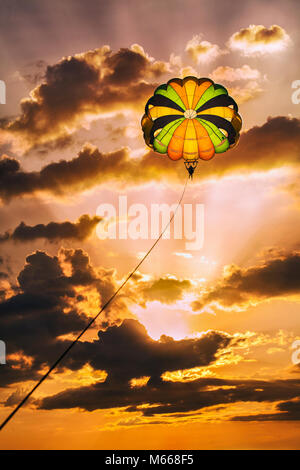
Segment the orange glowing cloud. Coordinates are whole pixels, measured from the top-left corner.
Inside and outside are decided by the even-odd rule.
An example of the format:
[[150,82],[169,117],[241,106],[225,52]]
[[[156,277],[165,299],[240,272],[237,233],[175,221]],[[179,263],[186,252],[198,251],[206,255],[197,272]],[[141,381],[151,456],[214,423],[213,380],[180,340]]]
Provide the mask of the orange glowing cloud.
[[245,56],[256,56],[278,52],[287,48],[292,42],[290,37],[284,28],[277,25],[273,25],[268,28],[262,25],[249,25],[249,27],[242,29],[231,36],[228,42],[228,47],[233,50],[240,52]]
[[278,255],[266,261],[261,265],[254,266],[242,269],[235,265],[227,266],[224,269],[223,278],[218,281],[216,285],[204,292],[197,300],[192,303],[192,307],[194,311],[202,310],[211,307],[217,309],[230,311],[235,310],[241,311],[247,309],[250,305],[254,305],[262,301],[273,298],[280,297],[284,298],[292,296],[297,299],[299,291],[300,267],[300,252],[292,252],[284,255]]
[[202,35],[195,35],[192,39],[188,41],[185,49],[194,62],[198,64],[211,62],[220,56],[227,53],[227,51],[222,50],[217,44],[213,44],[208,41],[202,40]]
[[142,113],[144,101],[152,94],[156,85],[150,82],[171,70],[172,62],[157,61],[148,55],[141,46],[135,44],[128,48],[122,48],[114,54],[108,46],[63,58],[55,64],[47,66],[43,82],[32,90],[29,98],[24,98],[21,102],[21,113],[15,120],[2,120],[2,139],[7,139],[11,136],[22,141],[25,151],[36,145],[46,144],[50,142],[54,145],[61,146],[64,139],[68,139],[73,132],[80,127],[85,120],[89,121],[95,119],[104,113],[109,113],[122,109],[137,109]]
[[[68,161],[64,160],[46,165],[39,171],[26,172],[22,170],[19,162],[15,159],[4,155],[0,160],[0,196],[2,200],[7,201],[18,196],[28,195],[40,192],[51,193],[58,197],[71,193],[84,191],[100,184],[127,186],[141,184],[152,181],[160,181],[167,178],[169,182],[176,183],[182,181],[183,165],[175,163],[167,157],[148,151],[140,158],[131,158],[129,148],[123,148],[107,154],[100,152],[94,145],[86,144],[75,158]],[[294,167],[298,164],[300,145],[300,119],[278,116],[267,120],[262,126],[256,126],[241,134],[239,145],[222,156],[217,156],[210,161],[202,164],[198,177],[203,179],[213,177],[218,177],[239,172],[263,171],[288,165]]]
[[261,75],[259,70],[251,68],[250,66],[245,64],[241,67],[235,68],[228,66],[220,66],[215,69],[211,74],[211,78],[216,82],[221,81],[227,81],[231,82],[241,80],[248,80],[259,79]]

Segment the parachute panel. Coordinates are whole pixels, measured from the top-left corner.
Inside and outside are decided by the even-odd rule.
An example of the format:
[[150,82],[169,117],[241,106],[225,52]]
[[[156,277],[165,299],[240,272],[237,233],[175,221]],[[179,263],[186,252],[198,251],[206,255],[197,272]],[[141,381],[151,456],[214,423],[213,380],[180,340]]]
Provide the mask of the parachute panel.
[[185,119],[175,130],[168,146],[168,156],[173,160],[177,160],[181,158],[182,159],[184,142],[188,120]]
[[212,82],[207,80],[206,80],[197,87],[194,96],[192,106],[193,109],[197,109],[197,104],[201,98],[204,92],[211,86]]
[[185,81],[184,79],[184,86],[188,102],[188,108],[191,109],[192,107],[195,90],[197,86],[197,82],[195,79],[191,79],[188,77],[189,78]]
[[167,152],[167,148],[175,130],[183,121],[183,118],[172,122],[165,126],[155,138],[154,141],[154,150],[158,151],[160,153],[165,153]]
[[185,110],[189,108],[187,96],[184,87],[178,83],[178,80],[174,80],[174,79],[169,82],[169,86],[174,89],[174,90],[177,94],[181,100],[184,104]]
[[172,87],[173,86],[166,86],[166,89],[158,89],[155,91],[155,95],[161,95],[166,97],[170,99],[178,105],[184,110],[186,109],[184,104],[180,97]]
[[193,120],[187,120],[187,127],[184,142],[183,153],[183,157],[186,161],[191,160],[196,160],[198,157],[198,148],[197,137],[195,128],[193,124]]
[[200,159],[207,160],[211,159],[214,156],[215,152],[214,146],[211,139],[209,134],[205,127],[196,119],[194,119],[193,122],[196,132],[198,148],[199,156]]
[[225,151],[229,148],[229,144],[228,139],[213,123],[206,122],[201,120],[201,124],[205,127],[209,134],[210,138],[215,150],[215,153],[221,153]]
[[174,115],[178,115],[183,117],[183,113],[182,112],[175,109],[162,106],[154,106],[148,110],[148,115],[154,120],[160,117],[170,115],[170,114]]

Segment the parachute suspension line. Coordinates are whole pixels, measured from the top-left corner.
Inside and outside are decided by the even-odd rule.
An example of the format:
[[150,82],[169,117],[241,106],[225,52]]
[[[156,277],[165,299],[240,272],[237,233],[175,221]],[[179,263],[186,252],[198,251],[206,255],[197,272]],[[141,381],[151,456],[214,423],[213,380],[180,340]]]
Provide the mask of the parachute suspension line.
[[158,243],[172,222],[180,206],[184,196],[188,181],[187,179],[183,189],[182,193],[175,210],[166,226],[164,227],[159,236],[151,247],[141,260],[136,266],[130,273],[119,287],[109,299],[101,308],[99,312],[97,313],[76,338],[61,355],[53,364],[44,375],[24,398],[16,407],[10,414],[0,425],[0,432],[17,412],[27,401],[35,391],[46,379],[50,374],[75,345],[79,340],[96,320],[100,315],[109,305],[123,288],[139,268],[155,247]]

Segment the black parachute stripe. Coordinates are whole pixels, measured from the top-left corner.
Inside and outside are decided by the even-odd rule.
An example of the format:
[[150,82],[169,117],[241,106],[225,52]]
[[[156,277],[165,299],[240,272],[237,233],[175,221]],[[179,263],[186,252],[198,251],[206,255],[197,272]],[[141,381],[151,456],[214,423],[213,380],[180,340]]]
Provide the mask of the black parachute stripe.
[[[209,78],[206,77],[198,79],[198,85],[199,87],[202,83],[207,82],[211,82],[209,83],[214,84],[214,82]],[[193,78],[192,76],[191,78]]]
[[153,144],[154,139],[154,135],[155,131],[162,128],[166,125],[175,120],[181,118],[181,116],[177,115],[166,115],[168,116],[163,116],[156,119],[150,132],[150,143]]
[[178,84],[181,88],[183,84],[183,79],[177,78],[173,78],[171,79],[167,82],[167,86],[172,85],[170,84],[175,83]]
[[176,103],[170,99],[162,95],[158,94],[153,96],[152,96],[148,101],[145,107],[145,113],[148,114],[149,106],[150,105],[156,106],[169,107],[180,111],[184,114],[184,110]]
[[233,144],[235,141],[237,133],[236,132],[232,124],[227,120],[219,116],[202,114],[201,115],[197,115],[197,118],[205,120],[210,122],[216,125],[218,128],[223,129],[228,133],[228,138],[229,144]]
[[238,108],[237,104],[232,97],[231,97],[227,95],[219,95],[217,96],[212,98],[205,103],[196,110],[197,113],[213,107],[222,106],[226,106],[233,105],[235,113],[236,112],[238,112]]
[[154,94],[158,93],[157,92],[157,91],[162,90],[166,91],[167,89],[167,84],[161,84],[163,85],[159,85],[155,90]]

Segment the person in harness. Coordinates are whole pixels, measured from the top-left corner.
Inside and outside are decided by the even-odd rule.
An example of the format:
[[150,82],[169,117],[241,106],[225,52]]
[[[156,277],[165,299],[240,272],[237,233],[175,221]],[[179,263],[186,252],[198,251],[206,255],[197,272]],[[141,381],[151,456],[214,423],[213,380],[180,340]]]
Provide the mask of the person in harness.
[[198,161],[197,160],[193,160],[191,161],[185,161],[185,166],[189,174],[189,176],[192,180],[193,174],[197,166]]

